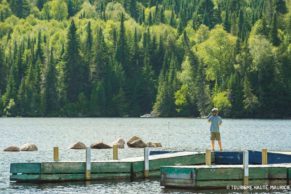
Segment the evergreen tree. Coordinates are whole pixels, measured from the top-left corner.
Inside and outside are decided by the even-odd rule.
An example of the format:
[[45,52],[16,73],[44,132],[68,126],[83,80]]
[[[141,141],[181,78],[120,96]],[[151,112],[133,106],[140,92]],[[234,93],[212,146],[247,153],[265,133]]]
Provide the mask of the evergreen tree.
[[42,40],[41,32],[39,30],[37,42],[37,46],[35,56],[34,62],[38,61],[38,60],[43,64],[45,59],[43,51],[41,46]]
[[44,86],[43,97],[42,103],[44,107],[44,115],[49,116],[55,116],[57,112],[59,106],[58,105],[57,85],[57,78],[55,64],[55,60],[53,54],[53,49],[51,49],[50,56],[50,58],[47,64],[47,68],[45,74]]
[[91,22],[88,22],[86,29],[86,34],[87,32],[86,36],[85,51],[86,55],[87,53],[89,58],[91,57],[93,42],[93,38],[91,26]]
[[90,72],[92,72],[93,67],[94,69],[93,62],[93,38],[91,26],[91,22],[88,22],[87,26],[86,27],[86,39],[84,53],[84,60],[85,64],[84,65],[87,72],[84,72],[87,74],[84,76],[88,76],[87,81],[86,87],[87,91],[87,95],[89,96],[91,86],[89,82],[90,80],[89,78],[91,77],[92,80],[92,74],[90,77]]
[[23,109],[23,115],[21,116],[36,116],[41,114],[40,110],[41,110],[40,102],[41,98],[40,93],[40,82],[39,77],[38,64],[33,64],[31,61],[26,73],[25,77],[22,81],[20,88],[21,90],[23,90],[18,92],[18,99],[23,101],[22,105]]
[[245,26],[246,24],[244,22],[244,14],[242,10],[240,10],[239,14],[238,29],[238,38],[242,40],[244,40],[246,35],[245,34]]
[[[4,62],[5,62],[4,59],[4,57],[5,59],[4,54],[1,46],[0,49],[0,97],[4,94],[5,90],[6,82],[6,68]],[[1,99],[0,101],[1,103]]]
[[244,110],[247,112],[248,116],[254,116],[254,114],[259,105],[259,102],[257,97],[253,92],[249,81],[246,77],[244,80],[244,85],[243,90],[244,94],[243,98],[244,96],[243,102],[244,106]]
[[17,72],[15,65],[13,65],[10,70],[8,77],[8,83],[7,81],[6,91],[3,97],[2,98],[2,104],[4,108],[7,108],[11,99],[15,102],[17,91],[16,80],[15,80]]
[[150,12],[149,11],[148,21],[148,25],[152,25],[153,23],[152,13]]
[[[154,72],[152,66],[153,62],[152,58],[154,57],[153,52],[155,48],[153,47],[154,43],[151,44],[150,31],[149,33],[149,29],[144,35],[143,40],[143,66],[141,70],[137,68],[137,73],[135,79],[139,81],[134,87],[135,87],[136,94],[136,101],[138,106],[139,104],[139,114],[149,113],[150,112],[153,105],[155,92],[154,94],[154,90],[155,88],[154,85]],[[136,46],[138,47],[136,41]]]
[[90,99],[90,115],[93,116],[102,116],[106,115],[106,97],[104,85],[103,81],[97,81],[99,82],[95,82],[95,83],[93,86],[91,95]]
[[47,1],[48,0],[37,0],[37,3],[36,4],[39,10],[43,10],[42,9],[44,5]]
[[64,59],[65,65],[65,84],[67,96],[67,102],[70,103],[75,103],[78,101],[78,97],[85,87],[83,82],[85,78],[84,70],[82,66],[83,64],[79,49],[80,49],[80,45],[79,38],[76,31],[77,31],[76,26],[74,20],[72,20],[70,26],[68,30],[66,48]]
[[173,27],[175,27],[175,15],[173,10],[172,10],[169,24]]
[[243,84],[242,84],[240,79],[241,75],[240,76],[238,72],[236,72],[232,75],[231,76],[229,81],[229,85],[228,87],[230,91],[230,96],[229,94],[230,101],[232,105],[231,110],[231,116],[236,117],[240,117],[242,116],[243,104]]
[[140,17],[139,16],[137,8],[137,1],[135,0],[125,0],[124,3],[125,8],[128,9],[131,16],[133,18],[136,20]]
[[103,32],[101,28],[99,28],[97,35],[97,42],[95,52],[96,55],[95,60],[95,64],[93,72],[93,82],[100,81],[107,79],[108,73],[109,58],[108,55],[108,49],[105,42]]
[[287,11],[286,1],[284,0],[274,0],[275,6],[276,13],[277,12],[283,14],[287,13],[288,9]]
[[82,1],[78,0],[67,0],[67,6],[68,4],[67,8],[68,6],[68,12],[69,16],[73,16],[81,9]]
[[231,29],[230,24],[229,17],[229,13],[227,10],[226,12],[223,24],[224,25],[224,29],[229,32],[230,32],[230,27]]
[[167,107],[168,97],[168,93],[167,89],[168,86],[166,80],[165,69],[164,67],[161,71],[158,82],[158,86],[157,95],[153,108],[153,113],[158,116],[167,116],[167,111],[168,113]]
[[[168,57],[170,58],[166,60],[161,71],[161,73],[159,77],[157,97],[153,107],[153,112],[159,116],[167,117],[175,115],[176,111],[175,107],[175,103],[174,94],[177,88],[176,72],[177,70],[177,60],[174,53],[172,53],[168,51],[167,53],[166,51],[165,58]],[[166,69],[168,65],[168,72]],[[169,64],[166,63],[169,62]]]
[[124,19],[124,15],[122,12],[121,17],[120,24],[119,35],[119,39],[118,37],[116,52],[115,57],[117,61],[118,62],[122,65],[126,72],[127,72],[128,68],[128,47],[126,37],[126,33],[124,24],[125,18]]
[[198,12],[202,17],[202,23],[210,27],[210,28],[214,27],[214,23],[213,21],[215,20],[214,15],[214,5],[212,1],[213,0],[206,0],[198,2],[200,3],[198,8]]
[[110,111],[107,110],[110,103],[110,98],[112,98],[111,85],[110,81],[111,73],[109,66],[108,48],[107,47],[104,38],[102,28],[98,29],[96,49],[95,48],[96,55],[94,63],[93,74],[92,78],[93,86],[91,94],[90,103],[90,114],[93,116],[101,116],[108,115]]
[[277,14],[276,11],[273,15],[273,16],[270,29],[269,35],[270,39],[273,44],[273,45],[278,46],[280,44],[280,40],[278,36],[278,29],[277,18]]
[[197,75],[196,80],[197,78],[197,107],[199,111],[200,116],[207,116],[211,107],[211,100],[209,87],[206,82],[205,69],[202,63],[199,63],[199,66]]
[[24,116],[25,114],[25,112],[28,107],[26,107],[26,101],[25,103],[26,96],[25,98],[26,91],[25,91],[26,89],[24,77],[21,82],[20,86],[18,90],[17,96],[17,100],[18,114]]
[[9,0],[10,7],[13,13],[18,17],[22,18],[26,18],[30,13],[30,2],[27,0]]

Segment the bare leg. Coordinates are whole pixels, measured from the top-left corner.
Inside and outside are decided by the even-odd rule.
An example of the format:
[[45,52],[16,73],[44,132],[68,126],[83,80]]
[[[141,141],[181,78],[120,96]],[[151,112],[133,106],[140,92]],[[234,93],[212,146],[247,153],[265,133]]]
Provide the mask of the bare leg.
[[220,139],[218,142],[220,150],[221,152],[222,150],[222,143]]
[[214,140],[211,140],[211,150],[214,151]]

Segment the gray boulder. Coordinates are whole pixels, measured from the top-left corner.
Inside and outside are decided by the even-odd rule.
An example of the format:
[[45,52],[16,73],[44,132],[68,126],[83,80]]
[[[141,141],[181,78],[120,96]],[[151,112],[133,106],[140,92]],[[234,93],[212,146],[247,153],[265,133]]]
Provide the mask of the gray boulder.
[[27,143],[29,144],[25,144],[20,147],[20,151],[37,151],[38,149],[36,145],[35,144],[31,144]]
[[2,151],[9,152],[19,152],[20,150],[20,148],[16,146],[10,146],[6,148]]
[[147,147],[147,145],[141,138],[137,136],[133,136],[127,143],[128,147],[135,148],[143,148]]
[[78,142],[70,146],[70,149],[86,149],[86,145],[85,144],[81,142]]
[[124,148],[125,142],[125,140],[121,138],[118,139],[112,143],[112,147],[114,145],[118,145],[118,148],[122,148],[120,149]]
[[111,146],[102,142],[97,142],[93,144],[91,144],[91,148],[94,149],[108,149],[113,148]]
[[147,147],[151,147],[155,148],[158,147],[162,147],[161,143],[157,143],[149,142],[147,143]]

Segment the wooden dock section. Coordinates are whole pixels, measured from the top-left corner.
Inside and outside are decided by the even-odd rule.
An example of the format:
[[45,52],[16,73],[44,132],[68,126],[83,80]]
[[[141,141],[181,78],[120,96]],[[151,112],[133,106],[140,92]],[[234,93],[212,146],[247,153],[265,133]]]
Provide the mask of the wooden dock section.
[[[86,176],[86,171],[87,165],[85,161],[81,162],[53,162],[31,163],[11,163],[10,168],[10,180],[18,182],[48,182],[71,181],[100,180],[132,180],[142,178],[144,178],[145,164],[144,157],[138,157],[134,158],[131,158],[119,160],[101,161],[94,161],[90,162],[90,176]],[[171,153],[149,156],[149,169],[148,178],[160,177],[160,170],[161,166],[178,165],[200,165],[205,163],[205,153],[191,152],[179,152],[177,153]]]
[[[204,165],[195,165],[193,166],[169,166],[161,168],[161,186],[169,187],[186,188],[202,189],[219,188],[227,188],[227,186],[240,186],[244,185],[244,170],[243,165],[210,165],[212,166]],[[291,164],[271,164],[267,165],[249,165],[248,185],[256,186],[261,185],[286,185],[291,184]]]

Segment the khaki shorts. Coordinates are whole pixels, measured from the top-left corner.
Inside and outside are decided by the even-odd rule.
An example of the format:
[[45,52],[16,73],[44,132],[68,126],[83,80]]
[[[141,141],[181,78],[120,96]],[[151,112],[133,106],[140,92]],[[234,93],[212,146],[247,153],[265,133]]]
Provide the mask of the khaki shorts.
[[221,140],[220,133],[221,132],[211,132],[211,136],[210,140],[219,140],[217,141]]

